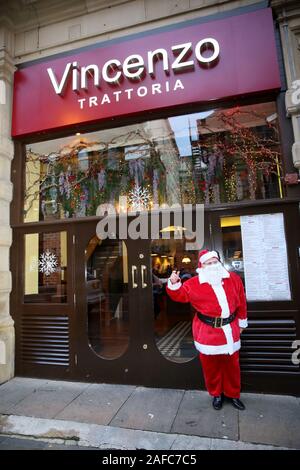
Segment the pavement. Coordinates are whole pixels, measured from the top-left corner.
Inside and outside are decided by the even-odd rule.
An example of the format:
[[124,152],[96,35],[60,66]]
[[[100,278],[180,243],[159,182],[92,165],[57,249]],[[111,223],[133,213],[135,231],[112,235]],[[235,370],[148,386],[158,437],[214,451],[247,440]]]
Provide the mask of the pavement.
[[54,450],[58,449],[87,450],[91,449],[152,450],[255,450],[300,449],[300,397],[258,394],[242,394],[241,398],[246,406],[246,411],[235,410],[229,402],[225,402],[221,411],[215,411],[211,405],[211,398],[205,391],[149,388],[128,385],[96,384],[16,377],[0,386],[0,450],[19,449]]

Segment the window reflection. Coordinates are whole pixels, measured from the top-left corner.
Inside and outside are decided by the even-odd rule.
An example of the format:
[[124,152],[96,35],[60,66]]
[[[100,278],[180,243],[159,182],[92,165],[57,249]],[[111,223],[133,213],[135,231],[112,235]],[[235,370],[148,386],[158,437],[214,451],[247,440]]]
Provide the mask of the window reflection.
[[[148,210],[157,204],[204,203],[208,204],[238,201],[249,199],[263,199],[283,196],[281,181],[281,162],[276,107],[272,102],[225,109],[218,109],[145,122],[138,124],[28,145],[26,149],[26,172],[25,221],[31,221],[91,216],[96,214],[97,207],[102,204],[111,204],[117,210]],[[125,206],[120,207],[120,197],[126,197]]]
[[179,270],[182,284],[196,274],[198,254],[198,250],[186,250],[186,240],[184,237],[180,239],[175,239],[174,234],[170,234],[170,239],[165,239],[153,240],[151,248],[152,269],[153,312],[155,320],[155,339],[157,347],[162,355],[167,359],[174,362],[187,362],[198,354],[194,347],[192,332],[192,321],[194,314],[192,307],[188,304],[173,302],[167,294],[166,289],[167,281],[173,269]]
[[107,359],[113,359],[119,357],[126,351],[129,341],[128,291],[128,270],[126,246],[123,242],[109,239],[102,241],[95,236],[90,241],[86,250],[86,292],[87,310],[88,332],[89,342],[93,350],[100,356]]
[[227,270],[237,273],[241,278],[245,286],[244,275],[244,267],[243,252],[241,231],[240,216],[235,217],[224,217],[220,219],[221,224],[222,236],[223,249],[224,265]]

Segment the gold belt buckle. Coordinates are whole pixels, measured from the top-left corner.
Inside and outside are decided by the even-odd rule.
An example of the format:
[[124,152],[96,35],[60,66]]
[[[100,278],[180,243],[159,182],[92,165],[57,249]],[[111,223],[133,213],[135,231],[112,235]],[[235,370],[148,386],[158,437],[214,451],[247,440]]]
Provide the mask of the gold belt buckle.
[[[223,318],[219,317],[215,317],[214,323],[214,327],[217,328],[221,328],[223,325]],[[218,326],[219,321],[220,323]]]

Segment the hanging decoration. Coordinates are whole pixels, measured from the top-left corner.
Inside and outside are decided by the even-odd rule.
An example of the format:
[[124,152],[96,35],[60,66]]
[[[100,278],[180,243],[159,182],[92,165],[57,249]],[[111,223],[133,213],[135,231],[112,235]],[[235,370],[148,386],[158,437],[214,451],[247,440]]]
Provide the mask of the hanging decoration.
[[153,204],[157,205],[158,203],[159,205],[159,174],[158,170],[155,169],[153,172]]
[[138,187],[143,182],[144,178],[145,168],[145,164],[146,164],[145,160],[141,158],[137,158],[137,159],[129,161],[129,175],[134,179],[135,187]]
[[58,263],[56,255],[48,250],[45,251],[47,252],[45,252],[40,255],[39,264],[39,271],[47,276],[48,276],[58,271]]
[[[268,123],[263,116],[248,112],[250,120],[265,123],[261,126],[249,127],[241,123],[247,121],[244,109],[236,107],[227,111],[215,111],[213,115],[214,124],[212,129],[204,122],[200,121],[198,141],[191,141],[192,156],[184,158],[180,157],[173,131],[168,136],[148,138],[139,129],[114,138],[109,142],[88,142],[81,138],[55,152],[48,155],[35,154],[30,149],[27,153],[28,177],[25,199],[25,217],[33,208],[33,203],[39,202],[40,217],[45,219],[93,216],[100,204],[110,203],[118,208],[119,196],[127,195],[129,202],[129,210],[149,210],[153,204],[168,204],[175,199],[182,204],[211,203],[220,203],[269,197],[270,188],[280,187],[281,170],[278,131],[275,123]],[[139,142],[133,146],[131,142]]]
[[151,196],[149,191],[147,188],[143,188],[140,186],[135,186],[135,188],[129,192],[128,196],[129,204],[129,209],[132,211],[144,211],[149,209],[150,208]]

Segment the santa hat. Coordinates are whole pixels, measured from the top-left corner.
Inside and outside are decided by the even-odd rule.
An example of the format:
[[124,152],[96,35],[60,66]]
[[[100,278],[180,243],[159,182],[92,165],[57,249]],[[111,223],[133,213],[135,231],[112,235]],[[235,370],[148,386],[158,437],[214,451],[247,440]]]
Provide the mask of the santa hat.
[[198,267],[199,268],[201,268],[203,264],[204,263],[210,259],[212,258],[216,258],[219,259],[219,256],[217,252],[216,251],[202,250],[199,252]]

